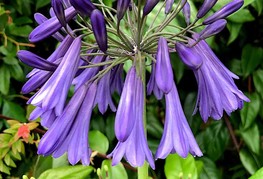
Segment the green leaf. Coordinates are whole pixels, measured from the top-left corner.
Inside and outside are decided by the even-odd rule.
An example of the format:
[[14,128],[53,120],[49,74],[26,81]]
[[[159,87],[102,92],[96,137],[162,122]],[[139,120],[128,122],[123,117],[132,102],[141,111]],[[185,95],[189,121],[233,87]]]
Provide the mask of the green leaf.
[[263,88],[263,70],[261,69],[257,70],[257,71],[253,73],[253,79],[254,85],[259,95],[260,93],[262,100],[263,98],[263,92],[262,94]]
[[5,95],[7,95],[9,91],[10,83],[10,72],[7,66],[5,65],[1,65],[0,68],[0,92],[4,94]]
[[230,71],[231,71],[239,76],[242,76],[243,75],[241,67],[241,60],[236,59],[232,59],[229,63],[229,65],[228,65],[230,69]]
[[256,93],[251,93],[253,94],[249,94],[248,96],[250,100],[250,103],[244,103],[244,107],[243,108],[240,112],[242,125],[243,129],[246,129],[250,127],[254,122],[259,112],[260,106],[260,98],[258,94]]
[[28,17],[24,17],[26,16],[22,17],[19,17],[14,19],[14,23],[19,26],[22,25],[26,24],[33,23],[32,19],[31,19]]
[[254,174],[257,170],[259,168],[255,159],[255,156],[248,151],[244,149],[241,149],[239,153],[240,159],[243,165],[250,174]]
[[250,177],[248,178],[251,179],[262,179],[263,177],[263,167],[261,168],[255,173]]
[[228,40],[227,45],[231,44],[238,36],[240,32],[240,30],[242,26],[242,24],[240,23],[229,23],[228,22],[227,27],[230,33],[230,36]]
[[232,15],[228,17],[229,20],[236,23],[240,23],[249,22],[255,20],[255,19],[252,15],[248,9],[242,9],[238,11]]
[[257,11],[259,16],[260,15],[261,15],[263,8],[263,1],[261,0],[255,0],[255,1],[252,5]]
[[7,166],[16,167],[16,165],[12,159],[11,158],[9,154],[7,154],[4,159],[5,162]]
[[221,178],[220,175],[219,171],[217,167],[214,162],[210,159],[206,157],[202,157],[201,159],[200,157],[200,161],[202,161],[204,166],[203,165],[203,169],[200,175],[200,179],[219,179]]
[[37,156],[37,160],[38,162],[36,163],[35,170],[33,175],[35,178],[39,178],[39,177],[43,172],[47,171],[47,170],[52,168],[53,158],[50,156],[45,157],[41,156]]
[[198,173],[195,161],[192,155],[188,155],[185,159],[176,154],[170,154],[166,159],[164,169],[165,174],[167,179],[175,179],[188,178],[195,179],[199,178],[198,175]]
[[248,44],[243,48],[242,53],[241,63],[244,76],[245,77],[246,77],[251,74],[262,61],[263,55],[263,49],[258,47],[253,47],[252,45]]
[[251,151],[252,151],[257,154],[261,153],[260,152],[260,132],[257,124],[255,124],[249,128],[245,130],[241,130],[240,133],[245,142]]
[[107,177],[108,175],[108,179],[128,179],[128,176],[126,171],[123,165],[122,164],[122,163],[117,164],[119,165],[112,166],[112,161],[110,160],[104,160],[101,165],[101,174],[102,178],[107,178],[106,175]]
[[8,27],[8,32],[13,35],[15,36],[24,37],[28,37],[28,36],[32,30],[33,30],[31,26],[27,25],[21,26],[16,26],[13,24],[9,26]]
[[49,4],[50,2],[50,0],[37,0],[36,5],[36,10],[38,10],[38,9],[43,7]]
[[77,165],[75,166],[67,166],[56,168],[50,169],[41,174],[38,179],[53,179],[51,178],[58,179],[75,179],[73,178],[80,179],[86,179],[94,169],[92,168],[94,167],[88,166]]
[[19,120],[21,122],[25,122],[27,121],[25,117],[25,112],[24,108],[19,105],[19,104],[12,102],[4,100],[3,107],[3,115],[4,115],[13,119]]
[[0,26],[0,31],[3,31],[6,26],[8,22],[8,15],[6,14],[1,14],[0,17],[0,23],[1,21]]
[[64,166],[68,166],[69,165],[68,160],[68,156],[65,154],[60,157],[58,158],[52,158],[52,168],[55,168]]
[[12,77],[18,81],[23,81],[24,79],[24,73],[20,65],[18,64],[14,64],[16,65],[10,65],[9,67],[11,75],[11,77]]
[[5,165],[1,159],[0,162],[0,171],[9,175],[10,175],[10,168]]
[[108,150],[109,146],[109,142],[107,138],[104,134],[99,131],[97,131],[93,130],[95,131],[90,131],[89,134],[89,144],[91,149],[100,152],[98,153],[106,154],[106,153]]
[[209,156],[209,158],[215,161],[220,158],[220,157],[223,153],[228,143],[229,139],[229,134],[227,129],[223,121],[213,121],[211,125],[202,132],[198,134],[196,138],[200,147],[205,155]]

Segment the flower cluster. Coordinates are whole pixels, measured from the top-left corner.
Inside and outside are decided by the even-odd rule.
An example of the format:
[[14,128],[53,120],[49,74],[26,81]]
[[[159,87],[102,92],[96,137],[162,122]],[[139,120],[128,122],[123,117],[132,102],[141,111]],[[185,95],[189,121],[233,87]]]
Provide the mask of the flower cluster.
[[[56,50],[46,59],[28,51],[22,50],[18,52],[18,56],[22,62],[34,68],[27,76],[28,80],[22,88],[23,93],[37,92],[27,102],[37,107],[30,115],[30,121],[41,116],[41,124],[49,129],[39,142],[38,154],[58,157],[67,152],[69,162],[74,165],[81,160],[82,164],[86,165],[90,163],[91,150],[88,142],[88,133],[92,111],[96,106],[103,115],[109,108],[116,113],[115,124],[115,133],[118,143],[113,151],[107,156],[113,160],[113,165],[117,164],[124,157],[133,167],[142,166],[146,160],[154,170],[154,159],[165,158],[171,153],[176,153],[182,157],[186,157],[190,153],[195,156],[203,156],[201,152],[187,121],[182,108],[174,79],[170,58],[170,53],[177,52],[183,63],[193,71],[198,84],[198,93],[195,112],[200,111],[202,119],[206,122],[209,117],[217,120],[222,118],[224,111],[229,115],[235,110],[242,108],[244,101],[250,101],[237,87],[234,82],[238,77],[227,69],[220,61],[205,41],[209,37],[217,34],[225,28],[227,22],[225,18],[239,9],[244,4],[243,0],[234,0],[209,16],[205,17],[212,7],[216,4],[217,0],[205,0],[199,10],[194,19],[191,19],[191,8],[187,0],[183,0],[176,3],[172,0],[161,2],[157,0],[139,0],[135,3],[130,0],[118,0],[116,9],[107,6],[101,1],[93,3],[89,0],[51,0],[50,19],[39,13],[35,13],[35,20],[39,25],[30,33],[29,42],[37,42],[51,36],[57,39],[60,43]],[[164,128],[164,132],[154,158],[147,144],[145,128],[145,104],[146,96],[153,93],[159,101],[164,98],[166,106]],[[184,17],[185,21],[178,25],[170,24],[178,15]],[[146,62],[151,62],[151,73],[148,83],[146,77]],[[117,108],[112,98],[114,91],[121,95]],[[72,85],[74,89],[74,93],[67,103],[68,91]],[[128,64],[128,62],[132,62],[124,79],[124,64]],[[158,9],[150,23],[148,18],[154,9]],[[156,17],[163,17],[162,24],[156,24]],[[167,31],[167,27],[174,29],[174,33]],[[195,27],[203,27],[203,31],[198,31]]]

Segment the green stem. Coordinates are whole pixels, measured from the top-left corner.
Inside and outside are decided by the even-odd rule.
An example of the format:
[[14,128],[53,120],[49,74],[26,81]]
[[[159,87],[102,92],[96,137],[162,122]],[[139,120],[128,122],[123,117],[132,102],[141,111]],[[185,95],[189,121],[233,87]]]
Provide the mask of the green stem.
[[[146,79],[145,56],[144,58],[139,50],[137,54],[138,55],[137,57],[140,64],[139,65],[140,70],[139,72],[142,80],[144,93],[144,100],[143,118],[145,134],[145,135],[147,139],[146,126]],[[141,167],[138,167],[138,179],[148,179],[148,171],[149,165],[146,161]]]

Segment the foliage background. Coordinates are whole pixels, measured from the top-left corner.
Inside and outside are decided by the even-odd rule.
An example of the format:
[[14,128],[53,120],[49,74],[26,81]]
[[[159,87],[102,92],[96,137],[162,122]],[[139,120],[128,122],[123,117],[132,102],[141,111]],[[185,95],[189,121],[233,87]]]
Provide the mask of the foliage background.
[[[262,14],[263,0],[245,0],[245,4],[240,11],[229,17],[227,28],[215,37],[207,40],[218,56],[226,66],[241,78],[236,82],[239,87],[251,99],[251,103],[246,103],[241,111],[236,111],[230,116],[225,115],[220,121],[209,120],[206,124],[202,122],[199,114],[192,116],[197,90],[195,79],[191,71],[180,62],[176,54],[172,54],[172,61],[177,84],[181,100],[185,113],[198,142],[204,154],[204,157],[196,158],[189,156],[184,160],[176,155],[171,155],[165,160],[156,160],[156,170],[148,172],[152,178],[200,178],[204,179],[237,178],[263,178],[263,147],[262,143],[263,129],[263,26],[263,18]],[[23,64],[17,59],[16,54],[19,49],[28,49],[45,58],[53,51],[57,43],[51,38],[33,45],[28,42],[27,36],[36,25],[33,16],[34,12],[40,12],[48,16],[50,0],[0,0],[0,178],[19,178],[23,177],[50,178],[136,178],[136,169],[130,166],[123,160],[122,164],[111,168],[111,161],[106,158],[106,154],[112,150],[117,142],[114,135],[114,114],[109,112],[102,117],[95,109],[92,118],[91,129],[89,135],[91,147],[94,151],[92,166],[85,167],[80,165],[69,166],[65,156],[57,158],[36,156],[38,139],[44,134],[45,129],[38,125],[38,121],[28,123],[27,118],[33,107],[26,104],[26,100],[32,95],[22,95],[20,91],[23,84],[26,80],[25,75],[29,72],[30,68]],[[164,113],[164,101],[157,101],[150,96],[147,100],[148,141],[150,147],[154,153],[162,136]],[[30,131],[30,135],[24,138],[18,137],[18,129],[25,124]],[[196,8],[200,7],[202,0],[191,0],[192,13],[195,14]],[[217,9],[230,0],[220,0],[213,10]],[[106,4],[114,6],[115,2],[104,0]]]

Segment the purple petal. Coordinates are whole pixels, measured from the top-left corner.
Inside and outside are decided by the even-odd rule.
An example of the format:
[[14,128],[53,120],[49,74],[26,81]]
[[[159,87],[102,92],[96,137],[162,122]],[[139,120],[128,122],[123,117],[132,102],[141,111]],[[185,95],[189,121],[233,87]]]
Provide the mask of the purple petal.
[[204,0],[203,4],[202,5],[198,11],[197,15],[196,17],[200,19],[201,18],[205,16],[210,9],[211,11],[211,8],[215,5],[218,0]]

